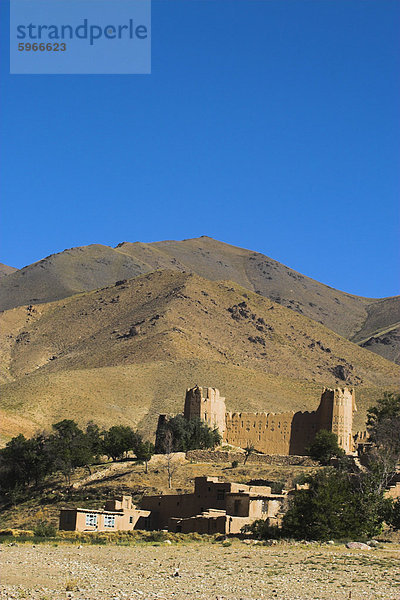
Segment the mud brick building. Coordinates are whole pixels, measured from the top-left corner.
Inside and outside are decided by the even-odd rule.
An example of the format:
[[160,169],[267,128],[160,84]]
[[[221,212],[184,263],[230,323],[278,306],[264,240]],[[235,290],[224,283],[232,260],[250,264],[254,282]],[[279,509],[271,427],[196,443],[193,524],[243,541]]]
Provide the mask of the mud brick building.
[[141,502],[141,508],[150,512],[150,529],[168,529],[169,531],[187,533],[194,532],[211,534],[216,533],[230,534],[239,533],[242,527],[251,523],[257,519],[268,520],[269,524],[278,524],[281,518],[287,494],[272,494],[270,486],[253,486],[229,482],[222,482],[216,477],[196,477],[195,481],[194,492],[190,494],[176,494],[144,496]]
[[69,508],[61,509],[59,519],[59,529],[62,530],[88,532],[111,531],[127,531],[135,529],[148,529],[150,512],[138,509],[132,502],[132,496],[120,496],[106,502],[104,509]]
[[[194,386],[186,391],[184,415],[187,419],[198,417],[207,423],[212,428],[217,427],[225,442],[234,446],[244,448],[249,445],[253,445],[255,450],[267,454],[294,455],[304,455],[308,446],[312,443],[317,432],[322,429],[334,432],[338,436],[338,445],[348,453],[354,451],[352,430],[353,420],[353,413],[356,409],[354,390],[348,388],[324,389],[317,410],[310,412],[259,413],[237,412],[226,412],[225,400],[216,388]],[[165,422],[166,417],[162,414],[160,422]]]

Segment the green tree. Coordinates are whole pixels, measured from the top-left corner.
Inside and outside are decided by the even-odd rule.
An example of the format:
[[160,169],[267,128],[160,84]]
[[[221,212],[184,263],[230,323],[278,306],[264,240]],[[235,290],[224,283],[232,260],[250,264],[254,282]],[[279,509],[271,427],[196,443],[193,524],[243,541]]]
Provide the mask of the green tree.
[[54,468],[54,457],[52,454],[49,442],[49,436],[43,433],[39,433],[29,440],[30,468],[30,474],[36,486],[43,482],[45,478],[53,472]]
[[92,452],[95,460],[99,460],[99,459],[103,452],[103,442],[100,429],[97,424],[96,424],[91,421],[86,425],[86,435]]
[[180,414],[165,421],[157,432],[156,441],[156,453],[165,453],[163,449],[165,444],[164,440],[167,430],[172,434],[172,440],[173,452],[184,452],[195,449],[201,449],[214,448],[221,443],[221,437],[217,428],[212,429],[205,422],[198,418],[186,419]]
[[102,446],[104,454],[113,459],[114,461],[120,459],[131,450],[134,450],[138,441],[138,434],[129,426],[116,425],[111,427],[109,430],[103,433],[103,441]]
[[400,530],[400,499],[397,499],[393,504],[387,519],[388,524],[390,524],[394,529],[399,530]]
[[136,445],[135,449],[135,453],[138,460],[144,461],[145,465],[145,473],[148,474],[148,462],[154,454],[155,449],[154,444],[148,441],[144,441],[140,440]]
[[350,476],[345,472],[331,468],[327,468],[308,478],[308,489],[297,490],[294,494],[288,510],[283,519],[283,530],[284,534],[294,538],[325,540],[333,538],[360,537],[371,537],[380,531],[387,509],[387,505],[382,492],[377,491],[369,475],[356,477]]
[[395,476],[397,463],[400,461],[400,394],[394,394],[389,392],[385,392],[382,398],[380,398],[375,406],[367,410],[367,428],[372,445],[367,455],[369,469],[374,472],[379,489],[385,489]]
[[9,490],[33,483],[37,486],[41,483],[48,474],[52,472],[54,460],[48,444],[48,438],[43,434],[38,434],[31,439],[27,439],[21,434],[9,441],[0,452],[0,463],[1,483],[3,490]]
[[316,433],[314,440],[307,451],[311,457],[322,465],[328,465],[332,457],[340,457],[345,455],[345,451],[338,446],[338,442],[337,435],[331,431],[322,429]]
[[71,476],[75,468],[82,466],[87,467],[90,473],[90,465],[93,463],[94,457],[89,438],[78,426],[73,420],[66,419],[57,423],[52,426],[55,433],[51,436],[49,441],[54,458],[54,462],[56,470],[60,470],[65,477],[67,483],[69,484]]
[[21,434],[11,439],[6,445],[4,449],[0,450],[0,458],[2,469],[2,477],[1,479],[3,488],[10,489],[19,484],[29,484],[31,476],[30,473],[31,457],[30,444],[24,435]]

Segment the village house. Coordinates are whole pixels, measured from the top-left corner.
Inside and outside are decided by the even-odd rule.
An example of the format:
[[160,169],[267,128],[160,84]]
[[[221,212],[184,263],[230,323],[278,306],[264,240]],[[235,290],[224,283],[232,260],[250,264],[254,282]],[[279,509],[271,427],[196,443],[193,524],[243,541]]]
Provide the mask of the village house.
[[66,508],[60,510],[59,523],[59,529],[62,530],[87,532],[114,531],[127,531],[135,529],[149,529],[149,522],[150,512],[145,510],[138,509],[132,502],[132,496],[120,496],[106,502],[104,509],[97,509],[76,508],[72,509]]
[[150,525],[152,529],[168,529],[169,531],[187,533],[191,532],[232,534],[239,533],[244,525],[248,525],[258,519],[267,520],[271,525],[280,523],[287,494],[272,494],[270,486],[255,486],[221,481],[216,477],[195,477],[194,493],[188,494],[176,494],[145,496],[141,502],[141,508],[150,511]]
[[176,494],[143,496],[140,509],[133,505],[131,496],[121,496],[106,502],[104,509],[77,508],[60,510],[59,529],[63,530],[87,532],[114,531],[127,531],[135,529],[150,530],[168,529],[169,531],[187,533],[191,532],[233,534],[240,533],[242,527],[258,519],[267,520],[272,526],[280,523],[288,493],[272,494],[270,486],[255,486],[221,481],[216,477],[196,477],[195,481],[194,492],[190,494]]

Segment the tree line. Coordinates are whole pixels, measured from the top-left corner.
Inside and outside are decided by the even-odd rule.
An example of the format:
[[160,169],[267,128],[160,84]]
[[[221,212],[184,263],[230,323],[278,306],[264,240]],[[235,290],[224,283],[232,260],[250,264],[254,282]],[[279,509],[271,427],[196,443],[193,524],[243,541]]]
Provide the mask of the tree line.
[[145,463],[145,473],[148,469],[148,463],[155,451],[166,455],[171,468],[167,469],[170,483],[173,466],[171,456],[173,452],[205,448],[213,448],[220,443],[221,437],[216,429],[212,430],[207,424],[198,419],[188,421],[180,415],[167,421],[157,433],[156,449],[153,443],[143,440],[141,435],[128,426],[118,425],[111,426],[108,430],[101,430],[94,422],[89,422],[84,429],[80,428],[75,421],[66,419],[54,424],[50,433],[39,433],[28,440],[22,433],[10,440],[0,452],[0,493],[4,495],[15,496],[27,486],[32,485],[37,487],[53,474],[59,472],[65,477],[66,484],[70,484],[72,474],[77,467],[86,467],[90,473],[90,465],[100,461],[103,455],[114,461],[127,457],[129,452],[133,452],[137,460]]
[[106,455],[109,459],[117,460],[127,456],[128,452],[133,451],[137,459],[145,462],[147,467],[147,462],[154,452],[154,445],[150,442],[144,441],[140,435],[129,426],[116,425],[107,430],[101,430],[95,423],[89,422],[83,431],[73,420],[66,419],[52,425],[51,433],[39,433],[28,440],[22,433],[10,440],[0,452],[0,488],[2,493],[6,494],[30,485],[39,486],[50,475],[57,472],[62,472],[68,485],[72,474],[77,467],[86,467],[90,473],[90,466],[99,461],[101,456]]

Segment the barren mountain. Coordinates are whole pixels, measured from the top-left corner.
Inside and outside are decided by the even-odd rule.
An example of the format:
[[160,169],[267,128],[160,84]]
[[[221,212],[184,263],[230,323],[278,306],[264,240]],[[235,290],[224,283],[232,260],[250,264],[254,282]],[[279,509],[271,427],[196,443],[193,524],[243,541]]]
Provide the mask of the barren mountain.
[[400,324],[393,325],[394,326],[377,331],[371,336],[366,339],[361,340],[357,343],[362,347],[372,351],[400,365]]
[[[355,296],[342,292],[311,279],[259,253],[229,245],[204,236],[204,237],[179,241],[166,241],[147,244],[123,242],[115,248],[99,245],[94,245],[66,250],[28,266],[2,279],[0,283],[0,308],[4,309],[61,299],[79,293],[110,285],[117,281],[164,268],[193,272],[209,280],[231,280],[294,311],[309,317],[351,340],[357,341],[369,338],[378,330],[388,329],[400,321],[400,306],[399,297],[383,299],[371,299]],[[381,344],[379,353],[390,359],[396,352]],[[375,351],[375,344],[366,347]]]
[[17,271],[17,269],[13,267],[11,267],[2,263],[0,263],[0,278],[6,275],[8,275]]
[[29,433],[62,418],[74,418],[83,423],[91,419],[103,425],[117,422],[138,424],[144,432],[152,431],[159,412],[176,412],[182,409],[185,388],[196,383],[221,388],[230,410],[264,410],[271,411],[316,409],[323,385],[356,385],[359,410],[358,426],[362,428],[366,408],[383,389],[395,389],[400,371],[396,365],[356,345],[311,319],[229,281],[212,281],[191,273],[172,270],[161,270],[94,291],[78,294],[58,301],[19,307],[3,312],[0,316],[2,362],[6,365],[1,393],[1,406],[3,413],[3,435],[7,436],[21,430]]

